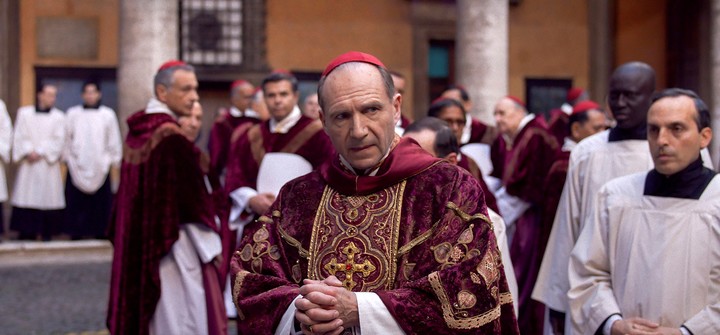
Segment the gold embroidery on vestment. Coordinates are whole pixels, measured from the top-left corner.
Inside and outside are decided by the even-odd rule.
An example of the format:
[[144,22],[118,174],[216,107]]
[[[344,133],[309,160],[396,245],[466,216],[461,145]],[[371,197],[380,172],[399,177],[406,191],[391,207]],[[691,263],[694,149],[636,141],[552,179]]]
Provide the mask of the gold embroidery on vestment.
[[339,193],[328,186],[324,189],[313,224],[308,252],[308,278],[318,280],[335,274],[348,289],[356,291],[371,291],[393,288],[396,277],[398,246],[403,197],[406,181],[402,182],[369,195],[347,196]]
[[484,221],[489,224],[489,225],[492,230],[492,223],[490,219],[485,215],[481,213],[477,213],[471,216],[463,210],[458,206],[452,202],[447,202],[446,207],[456,212],[457,214],[463,221],[468,222],[475,219],[480,219]]
[[280,233],[281,237],[282,238],[289,244],[297,249],[300,257],[307,257],[308,255],[308,251],[302,247],[302,244],[296,239],[290,235],[279,225],[277,225],[278,232]]
[[501,313],[499,304],[490,310],[482,314],[476,316],[470,317],[467,312],[455,312],[451,303],[444,289],[438,272],[433,272],[428,277],[429,282],[440,302],[443,312],[443,317],[449,328],[456,329],[474,329],[485,325],[499,318]]
[[398,251],[398,256],[402,256],[408,252],[413,248],[429,239],[435,231],[438,225],[441,220],[436,221],[432,227],[405,245],[401,247]]
[[235,283],[232,294],[234,303],[236,307],[239,319],[244,321],[245,317],[243,313],[241,309],[238,304],[239,293],[241,289],[245,278],[250,272],[242,270],[236,274]]
[[364,277],[366,277],[375,271],[376,267],[367,259],[362,263],[358,264],[355,263],[355,255],[360,251],[353,242],[350,242],[341,252],[347,256],[347,261],[345,264],[337,262],[336,258],[332,258],[331,261],[324,266],[325,270],[327,270],[329,274],[334,275],[338,272],[342,272],[345,273],[345,279],[343,280],[343,284],[347,289],[352,291],[357,284],[353,279],[353,275],[358,272],[363,274]]

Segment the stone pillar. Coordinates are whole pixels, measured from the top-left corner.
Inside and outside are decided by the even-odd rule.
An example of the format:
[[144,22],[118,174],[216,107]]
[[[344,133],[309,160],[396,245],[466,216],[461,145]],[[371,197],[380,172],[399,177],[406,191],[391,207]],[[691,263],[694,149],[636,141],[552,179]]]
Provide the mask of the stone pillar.
[[119,63],[117,76],[118,82],[118,112],[123,134],[127,133],[127,125],[125,121],[129,115],[144,108],[153,94],[152,80],[157,69],[164,61],[179,58],[179,5],[179,1],[139,0],[122,0],[120,4],[120,32]]
[[613,70],[613,62],[614,56],[613,43],[612,39],[614,35],[614,1],[600,0],[589,0],[587,3],[588,8],[589,44],[589,61],[590,67],[588,91],[592,100],[599,102],[603,102],[607,93],[609,82],[609,77]]
[[495,103],[502,97],[508,94],[508,30],[509,8],[508,1],[502,0],[481,1],[471,0],[457,0],[457,26],[456,49],[457,54],[456,71],[457,83],[465,86],[469,93],[474,106],[470,114],[487,123],[494,124],[492,113]]
[[711,45],[710,59],[711,69],[711,97],[709,102],[711,110],[712,128],[714,131],[714,137],[710,147],[710,153],[716,170],[720,165],[720,76],[720,0],[712,0],[710,25]]
[[0,98],[4,101],[7,106],[8,112],[13,119],[19,104],[19,39],[20,35],[19,22],[19,0],[0,0],[0,47],[0,78]]

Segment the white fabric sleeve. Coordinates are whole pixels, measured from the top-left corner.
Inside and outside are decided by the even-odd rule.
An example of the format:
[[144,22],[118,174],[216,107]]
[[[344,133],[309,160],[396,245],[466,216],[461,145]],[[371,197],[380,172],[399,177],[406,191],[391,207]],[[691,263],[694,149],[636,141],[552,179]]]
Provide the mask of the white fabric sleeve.
[[519,297],[517,280],[515,275],[512,260],[511,260],[506,232],[505,223],[502,217],[491,209],[488,207],[488,213],[493,225],[493,229],[495,234],[499,251],[500,249],[501,258],[510,292],[513,298],[513,304],[516,315],[520,314],[519,313],[518,305]]
[[32,152],[34,148],[29,137],[30,136],[29,131],[27,128],[27,117],[28,109],[24,108],[20,108],[17,112],[15,130],[13,134],[12,155],[13,162],[19,163],[24,157]]
[[252,215],[249,215],[248,218],[242,219],[240,217],[243,212],[252,214],[248,206],[250,199],[258,194],[257,190],[247,187],[241,187],[229,193],[229,195],[232,200],[232,205],[229,218],[230,229],[235,230],[240,230],[239,234],[244,226],[252,220]]
[[222,250],[222,243],[219,235],[208,227],[201,224],[194,224],[191,223],[187,224],[183,224],[182,228],[187,234],[195,248],[202,263],[208,263],[213,260],[216,256],[220,255]]
[[42,139],[39,146],[36,150],[37,153],[43,156],[48,163],[54,163],[59,160],[65,148],[66,134],[65,116],[62,111],[60,115],[61,126],[53,127],[49,136]]
[[123,145],[120,131],[119,124],[116,114],[112,109],[108,108],[109,112],[106,137],[107,151],[109,156],[111,165],[115,167],[119,167],[122,159],[122,151]]
[[7,111],[5,103],[0,99],[0,157],[4,162],[9,163],[10,161],[10,157],[12,138],[12,125],[10,117]]
[[301,297],[299,294],[289,305],[286,311],[283,315],[275,331],[274,335],[289,335],[302,334],[302,332],[296,332],[294,325],[296,308],[295,305],[295,301]]
[[518,218],[530,207],[530,203],[524,201],[518,197],[513,196],[508,193],[505,187],[501,187],[496,194],[497,204],[505,222],[507,228],[509,229],[513,227]]
[[568,271],[569,282],[571,288],[568,294],[570,308],[569,311],[575,333],[583,334],[595,332],[610,315],[622,313],[613,292],[610,262],[608,251],[612,246],[608,241],[608,230],[610,225],[609,212],[607,204],[607,190],[605,185],[596,196],[592,206],[589,210],[593,215],[589,217],[590,221],[585,225],[576,244],[571,253]]
[[612,325],[617,321],[622,320],[621,316],[617,314],[614,314],[609,317],[604,323],[602,331],[603,335],[611,335],[611,333]]
[[682,335],[691,335],[690,331],[684,326],[682,326],[679,328]]
[[393,317],[377,294],[370,292],[355,292],[358,305],[358,312],[360,328],[360,333],[371,334],[406,334]]

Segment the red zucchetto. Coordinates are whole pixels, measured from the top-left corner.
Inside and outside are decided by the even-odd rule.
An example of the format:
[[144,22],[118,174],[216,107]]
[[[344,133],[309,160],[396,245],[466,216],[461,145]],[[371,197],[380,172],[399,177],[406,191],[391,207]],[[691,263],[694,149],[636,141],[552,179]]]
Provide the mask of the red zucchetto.
[[166,62],[159,67],[158,72],[165,70],[172,67],[179,66],[185,66],[188,64],[184,62],[179,60],[171,60]]
[[353,62],[362,62],[372,64],[386,69],[386,66],[376,57],[372,55],[366,53],[355,51],[350,51],[339,56],[334,59],[330,62],[322,73],[322,77],[326,76],[336,68],[341,65],[346,63]]
[[596,103],[590,100],[586,100],[578,103],[573,107],[573,110],[572,114],[576,114],[588,111],[588,110],[595,109],[599,110],[600,108],[599,104]]

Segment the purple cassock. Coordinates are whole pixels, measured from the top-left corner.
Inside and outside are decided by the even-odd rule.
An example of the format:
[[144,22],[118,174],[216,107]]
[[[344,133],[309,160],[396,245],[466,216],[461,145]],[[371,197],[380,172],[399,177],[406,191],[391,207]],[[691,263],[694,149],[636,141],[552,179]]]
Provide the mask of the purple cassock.
[[227,161],[233,132],[244,124],[253,125],[258,123],[262,120],[253,117],[245,116],[236,117],[230,114],[229,110],[224,109],[216,119],[211,129],[208,141],[208,149],[210,157],[210,167],[214,174],[220,176],[225,168]]
[[541,225],[542,209],[545,199],[544,183],[559,147],[553,136],[549,133],[544,119],[538,116],[527,123],[516,136],[513,145],[509,146],[500,135],[491,148],[494,171],[492,175],[500,179],[508,194],[527,202],[531,205],[516,221],[510,252],[518,284],[519,296],[518,301],[520,317],[519,321],[520,329],[523,334],[543,334],[544,305],[530,298],[537,276],[543,253],[539,253],[542,229]]
[[341,163],[338,155],[324,163],[318,170],[287,183],[266,215],[246,227],[244,238],[232,261],[233,293],[238,309],[240,333],[272,333],[291,302],[296,296],[303,279],[322,279],[334,275],[352,292],[375,292],[398,324],[407,334],[518,334],[517,322],[491,223],[488,218],[483,193],[476,179],[465,170],[429,155],[412,139],[397,140],[393,149],[380,165],[375,176],[357,176]]
[[[160,297],[160,280],[159,265],[161,260],[169,251],[178,238],[180,223],[194,223],[208,226],[215,231],[219,230],[214,220],[216,206],[212,195],[207,190],[204,179],[208,166],[208,159],[203,159],[201,153],[182,133],[179,126],[170,115],[158,113],[150,115],[141,110],[128,118],[129,132],[126,139],[121,172],[122,179],[113,207],[109,233],[114,249],[107,324],[111,334],[149,334],[149,325]],[[224,309],[217,271],[212,264],[204,264],[202,269],[208,307],[209,333],[214,334],[224,334],[226,329]]]
[[496,199],[493,193],[490,191],[488,186],[483,178],[483,172],[478,165],[472,158],[467,155],[462,155],[462,159],[458,161],[458,165],[471,173],[478,180],[485,196],[485,201],[487,206],[492,210],[501,215],[499,208],[498,208]]
[[498,134],[497,133],[497,128],[489,126],[477,119],[471,118],[470,138],[467,143],[484,143],[489,145],[493,143]]

